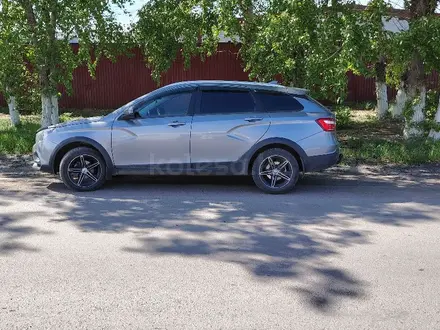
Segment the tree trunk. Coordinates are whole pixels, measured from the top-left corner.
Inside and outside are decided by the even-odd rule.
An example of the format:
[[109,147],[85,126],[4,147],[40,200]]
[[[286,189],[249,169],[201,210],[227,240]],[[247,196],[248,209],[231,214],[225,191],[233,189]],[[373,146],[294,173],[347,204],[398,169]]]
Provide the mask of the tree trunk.
[[[413,105],[412,108],[413,113],[409,121],[407,120],[405,121],[404,136],[406,138],[418,137],[423,135],[423,130],[418,126],[423,122],[425,118],[423,110],[425,109],[426,103],[426,87],[420,87],[419,89],[420,93],[418,102]],[[407,94],[411,96],[414,95],[411,99],[415,99],[416,95],[415,91]]]
[[388,110],[388,106],[387,87],[385,80],[386,80],[386,65],[385,60],[382,56],[375,65],[376,77],[376,98],[377,102],[376,109],[377,116],[379,119],[383,118],[386,114]]
[[19,125],[21,123],[19,113],[17,107],[17,105],[16,100],[14,96],[10,96],[8,100],[8,105],[11,123],[14,127]]
[[376,81],[376,95],[377,103],[376,110],[377,116],[379,119],[385,117],[386,114],[388,109],[387,87],[386,83],[384,82],[383,82]]
[[[430,134],[429,132],[429,137],[433,138],[435,140],[440,140],[440,130],[436,131],[438,130],[431,129]],[[439,103],[437,109],[437,110],[435,117],[435,121],[439,126],[440,124],[440,96],[439,99]]]
[[59,122],[59,116],[58,99],[56,95],[48,95],[42,94],[41,98],[42,102],[42,107],[41,126],[43,127],[47,127],[51,125],[56,124]]
[[[408,101],[413,101],[412,114],[410,118],[406,118],[404,132],[404,137],[408,138],[413,137],[422,136],[423,131],[419,124],[424,120],[424,109],[426,105],[426,93],[425,76],[423,58],[419,51],[415,48],[413,51],[413,55],[408,72],[407,89]],[[413,29],[412,21],[425,17],[434,13],[438,1],[426,0],[410,0],[405,3],[405,7],[409,9],[409,30]],[[416,104],[413,100],[417,100]]]
[[425,83],[424,64],[421,59],[421,55],[415,50],[412,58],[408,72],[408,78],[407,91],[408,101],[412,101],[413,103],[411,116],[405,120],[404,137],[406,138],[422,136],[423,135],[423,131],[420,126],[424,119],[424,111],[426,104],[426,90]]
[[393,117],[396,118],[402,117],[405,106],[408,98],[404,87],[404,83],[402,82],[399,87],[396,97],[396,102],[391,108],[391,112]]
[[57,95],[53,95],[51,96],[52,110],[51,118],[52,120],[52,124],[58,124],[59,122],[59,108],[58,99]]
[[[50,91],[56,90],[57,83],[50,78],[55,70],[57,64],[52,61],[56,58],[55,53],[56,31],[57,17],[55,9],[47,7],[43,12],[44,17],[40,19],[45,21],[47,33],[47,46],[48,52],[44,58],[44,62],[37,66],[41,93],[42,107],[41,126],[46,127],[59,122],[58,107],[58,100],[56,94],[52,94]],[[38,28],[37,19],[34,11],[33,2],[30,0],[21,0],[20,2],[26,14],[26,21],[30,31],[30,39],[34,47],[38,48],[39,39],[38,34]]]

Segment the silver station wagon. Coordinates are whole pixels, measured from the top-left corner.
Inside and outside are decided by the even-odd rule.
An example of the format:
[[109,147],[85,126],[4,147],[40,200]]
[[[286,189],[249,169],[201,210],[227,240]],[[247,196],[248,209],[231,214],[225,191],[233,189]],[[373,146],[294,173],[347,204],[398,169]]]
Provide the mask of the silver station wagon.
[[106,116],[72,121],[44,128],[37,132],[33,151],[35,164],[40,170],[60,175],[61,179],[68,188],[79,191],[96,190],[115,175],[251,175],[257,187],[268,193],[286,193],[294,188],[301,172],[319,171],[338,163],[341,157],[335,132],[336,126],[334,114],[307,95],[306,90],[287,87],[275,84],[227,81],[192,81],[168,85],[136,99]]

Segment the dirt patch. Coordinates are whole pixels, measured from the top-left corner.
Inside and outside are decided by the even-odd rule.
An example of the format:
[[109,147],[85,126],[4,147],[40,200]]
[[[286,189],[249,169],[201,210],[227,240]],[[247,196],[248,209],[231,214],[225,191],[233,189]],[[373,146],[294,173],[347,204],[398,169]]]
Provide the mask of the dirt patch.
[[352,110],[352,123],[350,127],[342,129],[338,129],[337,132],[339,141],[343,143],[351,138],[366,139],[381,139],[391,141],[399,141],[403,140],[403,129],[404,125],[403,121],[390,118],[385,118],[379,121],[380,120],[375,119],[375,110]]
[[45,176],[45,174],[41,172],[37,169],[33,167],[33,162],[32,155],[0,155],[0,175],[11,177],[18,177],[41,176]]

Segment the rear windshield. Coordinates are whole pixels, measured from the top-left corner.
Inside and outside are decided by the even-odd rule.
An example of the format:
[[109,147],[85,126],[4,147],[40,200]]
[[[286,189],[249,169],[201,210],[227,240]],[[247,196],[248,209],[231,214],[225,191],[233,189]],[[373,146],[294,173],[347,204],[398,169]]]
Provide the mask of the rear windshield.
[[265,111],[269,112],[284,111],[300,111],[304,108],[302,104],[295,99],[293,95],[280,93],[276,93],[258,92],[258,96],[263,106]]
[[327,108],[319,102],[308,95],[304,95],[303,97],[309,101],[317,105],[318,106],[327,110]]

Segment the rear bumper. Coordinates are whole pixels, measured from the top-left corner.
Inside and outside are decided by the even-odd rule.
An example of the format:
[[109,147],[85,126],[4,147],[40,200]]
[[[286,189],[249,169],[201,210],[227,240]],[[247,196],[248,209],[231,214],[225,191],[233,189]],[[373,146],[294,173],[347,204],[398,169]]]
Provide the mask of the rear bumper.
[[342,158],[342,154],[338,151],[335,152],[330,154],[328,154],[308,157],[305,166],[305,172],[321,171],[341,162]]

